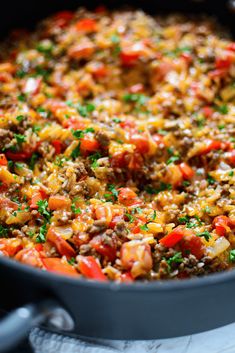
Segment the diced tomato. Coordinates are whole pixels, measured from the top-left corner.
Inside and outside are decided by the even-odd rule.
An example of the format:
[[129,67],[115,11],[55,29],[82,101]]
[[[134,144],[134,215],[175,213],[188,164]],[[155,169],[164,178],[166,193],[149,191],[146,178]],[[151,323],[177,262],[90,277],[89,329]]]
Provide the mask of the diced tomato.
[[140,56],[139,53],[137,53],[129,51],[130,52],[124,51],[126,52],[121,52],[120,55],[122,65],[126,67],[130,67],[135,65]]
[[95,47],[94,49],[94,44],[91,42],[85,42],[87,43],[83,43],[77,44],[69,48],[68,52],[68,56],[74,59],[80,60],[81,59],[88,59],[93,54]]
[[22,152],[18,152],[6,151],[6,153],[5,153],[7,158],[12,160],[15,161],[23,161],[28,159],[31,158],[33,152],[27,152],[29,151]]
[[122,221],[123,221],[123,215],[117,215],[113,217],[109,225],[110,228],[113,229],[114,229],[117,224],[118,223]]
[[39,252],[43,251],[43,244],[39,243],[35,245],[34,248]]
[[96,250],[97,252],[106,257],[112,262],[115,260],[116,256],[116,247],[114,243],[114,241],[112,241],[112,245],[109,245],[104,242],[102,236],[98,235],[91,240],[89,244],[90,244],[92,248]]
[[142,83],[138,83],[134,85],[129,88],[129,92],[134,94],[136,93],[140,93],[144,91],[144,85]]
[[7,208],[14,209],[12,210],[17,210],[19,206],[16,202],[11,201],[9,198],[5,197],[0,197],[0,209]]
[[235,149],[230,152],[229,160],[231,164],[231,165],[235,167]]
[[154,134],[152,137],[155,143],[158,145],[162,144],[165,145],[164,138],[164,136],[160,134]]
[[38,209],[38,201],[46,199],[46,193],[42,190],[35,192],[32,196],[30,203],[30,208],[33,209]]
[[79,269],[82,274],[83,275],[88,278],[93,279],[100,281],[107,281],[107,279],[105,275],[103,273],[100,266],[97,262],[95,258],[92,256],[79,256],[78,259]]
[[140,154],[136,152],[136,153],[129,154],[128,159],[128,163],[127,165],[129,170],[136,170],[134,171],[141,169],[141,168],[143,164],[143,158]]
[[69,11],[61,11],[54,15],[55,26],[56,25],[58,27],[63,28],[68,25],[71,20],[72,20],[74,16],[73,12]]
[[127,159],[128,153],[126,152],[120,152],[116,153],[111,157],[111,161],[110,162],[112,167],[115,168],[122,168],[126,166],[128,162],[127,163]]
[[22,249],[22,240],[17,238],[11,238],[7,239],[3,238],[5,239],[0,239],[0,251],[6,251],[9,256],[11,257],[13,256]]
[[152,268],[153,264],[150,245],[137,240],[133,240],[122,244],[120,255],[121,262],[123,267],[124,268],[131,271],[131,275],[135,278],[141,275],[143,275],[149,272]]
[[55,272],[61,274],[72,276],[79,276],[79,275],[75,268],[69,264],[65,262],[62,262],[60,258],[42,258],[42,262],[45,267],[48,271]]
[[68,258],[77,256],[75,251],[69,243],[58,234],[57,235],[56,231],[53,226],[51,226],[48,231],[47,234],[47,240],[51,242],[56,248],[58,252],[60,255],[68,257]]
[[168,248],[173,247],[178,243],[180,242],[180,241],[184,236],[189,234],[187,230],[183,227],[182,226],[178,226],[171,232],[159,240],[159,243],[163,245]]
[[0,154],[0,166],[7,166],[8,162],[6,157],[5,154]]
[[119,190],[118,199],[119,203],[120,203],[126,206],[130,206],[141,203],[137,195],[134,191],[129,188],[120,188]]
[[34,248],[27,248],[19,251],[15,257],[15,259],[25,264],[40,268],[43,266],[41,257],[39,252]]
[[210,106],[206,106],[202,108],[203,116],[204,114],[205,118],[209,118],[213,115],[214,111],[213,108],[210,107]]
[[232,59],[231,55],[227,55],[226,57],[222,58],[216,58],[216,60],[215,65],[216,69],[229,69],[233,62],[233,57]]
[[95,214],[97,219],[105,219],[108,225],[111,222],[112,218],[112,212],[110,206],[98,206],[95,210]]
[[147,137],[143,135],[136,133],[130,136],[130,142],[136,146],[136,151],[137,151],[142,154],[147,153],[149,150],[149,141]]
[[209,72],[208,74],[210,78],[214,79],[218,78],[222,78],[228,74],[228,70],[224,68],[219,68],[221,69],[216,69]]
[[223,143],[221,141],[213,140],[208,140],[205,145],[200,151],[199,154],[202,155],[206,154],[214,150],[218,150],[223,148]]
[[155,68],[154,69],[154,76],[156,81],[162,81],[166,77],[168,73],[174,69],[174,64],[170,62],[167,62],[161,61],[157,67]]
[[126,272],[122,274],[121,273],[120,280],[122,283],[131,283],[135,280],[134,279],[131,274],[130,272]]
[[203,257],[204,253],[204,246],[202,242],[201,238],[195,235],[190,235],[183,238],[180,243],[180,248],[184,256],[186,255],[186,257],[189,253],[193,255],[199,260]]
[[65,196],[59,195],[52,195],[54,196],[50,196],[48,202],[48,206],[50,210],[66,209],[70,207],[71,206],[71,202],[70,198]]
[[184,59],[187,64],[191,64],[193,60],[193,58],[191,54],[189,53],[183,52],[185,53],[183,53],[179,56]]
[[60,140],[53,140],[51,143],[55,149],[55,153],[58,154],[60,154],[62,149],[63,144],[62,143]]
[[129,120],[128,119],[122,122],[120,122],[120,127],[124,129],[134,129],[136,128],[136,124],[135,121]]
[[76,30],[80,32],[89,33],[97,31],[97,23],[94,19],[90,18],[85,18],[76,22],[75,25]]
[[220,236],[225,236],[228,231],[229,233],[230,229],[230,225],[232,225],[232,224],[229,217],[223,215],[215,217],[212,224],[215,229],[217,234]]
[[231,42],[227,47],[226,49],[231,51],[234,52],[235,52],[235,42]]
[[194,175],[194,171],[187,163],[183,162],[179,164],[179,167],[184,179],[189,180],[187,179],[192,179]]
[[108,71],[107,68],[104,63],[100,62],[96,62],[92,64],[90,64],[89,69],[89,70],[94,77],[97,78],[102,78],[106,76],[107,76]]
[[99,148],[99,144],[97,140],[92,136],[85,135],[80,141],[80,150],[83,152],[94,152],[98,150]]
[[85,125],[84,122],[74,117],[72,117],[67,120],[63,122],[63,127],[68,128],[70,128],[76,130],[83,130],[85,129]]

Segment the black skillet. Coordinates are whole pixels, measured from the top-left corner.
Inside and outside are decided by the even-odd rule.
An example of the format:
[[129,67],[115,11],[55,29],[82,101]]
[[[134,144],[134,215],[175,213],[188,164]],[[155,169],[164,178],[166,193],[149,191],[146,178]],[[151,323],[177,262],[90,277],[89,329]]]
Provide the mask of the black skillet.
[[[88,337],[115,339],[155,339],[186,335],[215,328],[233,322],[235,314],[235,271],[226,272],[197,279],[148,283],[120,284],[114,283],[101,283],[75,279],[57,275],[35,269],[10,260],[6,258],[0,258],[0,308],[12,312],[0,322],[0,352],[4,352],[25,337],[31,327],[37,324],[47,323],[50,329],[54,327],[61,332],[67,330],[72,334]],[[0,33],[4,34],[9,28],[32,26],[37,20],[46,16],[51,13],[62,9],[75,8],[81,5],[98,5],[97,1],[86,2],[69,0],[29,1],[9,1],[1,4],[0,19]],[[233,1],[218,0],[208,1],[167,0],[151,1],[128,1],[128,3],[141,8],[153,14],[159,11],[179,11],[195,13],[204,12],[215,15],[232,30],[235,19],[233,12]],[[123,2],[102,2],[111,7],[121,6]]]

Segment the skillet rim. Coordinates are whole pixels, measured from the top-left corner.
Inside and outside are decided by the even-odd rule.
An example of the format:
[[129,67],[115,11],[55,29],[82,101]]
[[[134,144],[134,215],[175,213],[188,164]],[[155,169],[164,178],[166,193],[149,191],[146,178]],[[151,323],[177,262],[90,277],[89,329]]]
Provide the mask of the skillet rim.
[[138,291],[142,292],[149,291],[149,292],[156,291],[165,291],[167,292],[172,291],[189,290],[197,288],[212,286],[228,282],[235,280],[235,269],[225,271],[217,273],[205,275],[205,277],[176,280],[178,279],[159,280],[148,282],[121,283],[112,281],[103,282],[90,280],[84,278],[78,279],[73,277],[42,270],[32,266],[23,264],[12,259],[2,256],[0,259],[0,272],[2,264],[12,269],[23,273],[28,276],[29,274],[44,280],[48,279],[48,281],[53,280],[59,284],[63,283],[65,285],[69,284],[72,285],[76,285],[84,287],[93,288],[100,290],[106,290],[114,292],[134,292]]

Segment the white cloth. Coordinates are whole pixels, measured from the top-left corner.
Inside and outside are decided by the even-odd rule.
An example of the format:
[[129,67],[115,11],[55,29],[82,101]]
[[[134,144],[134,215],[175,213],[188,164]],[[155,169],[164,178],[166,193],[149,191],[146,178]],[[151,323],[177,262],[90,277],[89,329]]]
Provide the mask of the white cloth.
[[32,347],[35,353],[120,353],[118,352],[127,353],[235,353],[235,323],[218,329],[194,335],[169,339],[146,341],[118,341],[90,340],[88,343],[83,340],[73,338],[48,332],[39,328],[36,328],[31,331],[29,339]]

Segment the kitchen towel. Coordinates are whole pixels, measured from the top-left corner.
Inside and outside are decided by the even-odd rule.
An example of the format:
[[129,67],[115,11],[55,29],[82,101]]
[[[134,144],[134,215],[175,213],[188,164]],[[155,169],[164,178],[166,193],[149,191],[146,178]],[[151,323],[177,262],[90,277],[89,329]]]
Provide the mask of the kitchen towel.
[[49,332],[40,328],[36,328],[31,331],[29,338],[30,343],[34,353],[121,353],[119,352],[126,353],[235,353],[235,323],[221,328],[198,334],[176,338],[147,341],[124,341],[94,340],[84,341],[83,339],[73,338]]

